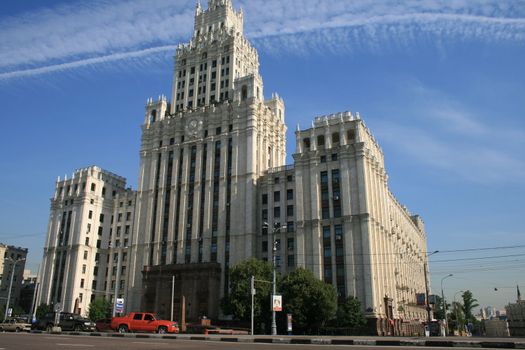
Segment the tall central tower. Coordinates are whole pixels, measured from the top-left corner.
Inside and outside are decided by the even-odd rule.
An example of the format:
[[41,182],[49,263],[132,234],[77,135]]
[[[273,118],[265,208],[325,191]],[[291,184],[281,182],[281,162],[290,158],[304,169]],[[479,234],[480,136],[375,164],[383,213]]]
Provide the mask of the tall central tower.
[[243,12],[234,10],[230,0],[209,0],[206,11],[197,2],[193,36],[189,43],[178,47],[176,52],[171,103],[163,96],[148,100],[142,132],[140,169],[134,228],[136,237],[131,244],[131,264],[128,293],[128,310],[145,308],[166,317],[171,301],[171,281],[175,275],[175,309],[180,308],[179,296],[186,296],[188,318],[193,318],[205,314],[215,318],[219,313],[218,300],[228,293],[228,267],[255,255],[257,179],[268,169],[284,165],[286,148],[283,100],[274,93],[269,101],[264,99],[262,79],[259,74],[258,53],[243,35]]

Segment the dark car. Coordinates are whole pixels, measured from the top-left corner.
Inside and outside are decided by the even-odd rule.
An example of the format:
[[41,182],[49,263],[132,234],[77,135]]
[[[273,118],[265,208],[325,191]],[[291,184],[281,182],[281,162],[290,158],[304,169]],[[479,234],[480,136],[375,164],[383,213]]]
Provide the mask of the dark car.
[[[77,314],[64,312],[60,314],[60,319],[57,325],[63,330],[70,331],[94,331],[96,326],[94,322]],[[55,325],[55,313],[50,312],[45,315],[45,316],[38,320],[35,326],[36,329],[50,331]]]
[[96,326],[96,330],[100,332],[111,331],[111,318],[105,318],[107,319],[102,319],[98,320],[95,322]]

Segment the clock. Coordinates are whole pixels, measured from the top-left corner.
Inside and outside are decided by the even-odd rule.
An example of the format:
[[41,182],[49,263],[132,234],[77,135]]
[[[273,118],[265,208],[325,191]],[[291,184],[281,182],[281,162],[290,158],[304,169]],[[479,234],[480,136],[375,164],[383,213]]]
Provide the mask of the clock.
[[193,137],[197,137],[201,130],[202,130],[203,122],[198,118],[191,118],[187,121],[185,129],[187,134],[187,135]]

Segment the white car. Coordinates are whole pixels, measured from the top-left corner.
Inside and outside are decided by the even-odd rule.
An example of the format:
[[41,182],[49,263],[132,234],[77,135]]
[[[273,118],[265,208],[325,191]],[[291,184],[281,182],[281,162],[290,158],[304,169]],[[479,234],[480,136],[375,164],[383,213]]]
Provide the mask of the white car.
[[28,323],[22,320],[21,320],[14,318],[10,318],[12,319],[7,319],[5,323],[0,323],[0,331],[8,331],[19,332],[24,331],[29,332],[31,329],[31,324]]

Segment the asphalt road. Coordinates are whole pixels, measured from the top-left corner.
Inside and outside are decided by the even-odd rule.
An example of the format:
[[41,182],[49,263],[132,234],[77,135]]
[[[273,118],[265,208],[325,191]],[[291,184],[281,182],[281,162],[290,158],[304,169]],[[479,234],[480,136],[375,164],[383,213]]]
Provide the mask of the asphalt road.
[[[153,339],[100,337],[86,336],[73,336],[42,334],[12,333],[0,333],[0,350],[31,350],[36,349],[41,350],[96,349],[106,349],[111,350],[124,349],[128,350],[159,349],[170,349],[185,350],[202,349],[206,350],[223,349],[242,350],[240,349],[259,350],[267,349],[278,350],[284,349],[289,350],[326,350],[335,348],[340,349],[357,349],[392,350],[401,347],[386,346],[364,346],[332,345],[307,345],[273,344],[241,343],[187,340],[173,339]],[[427,347],[410,347],[410,349],[430,349]],[[431,349],[450,349],[448,348],[432,347]],[[458,349],[470,349],[468,348],[455,348]]]

